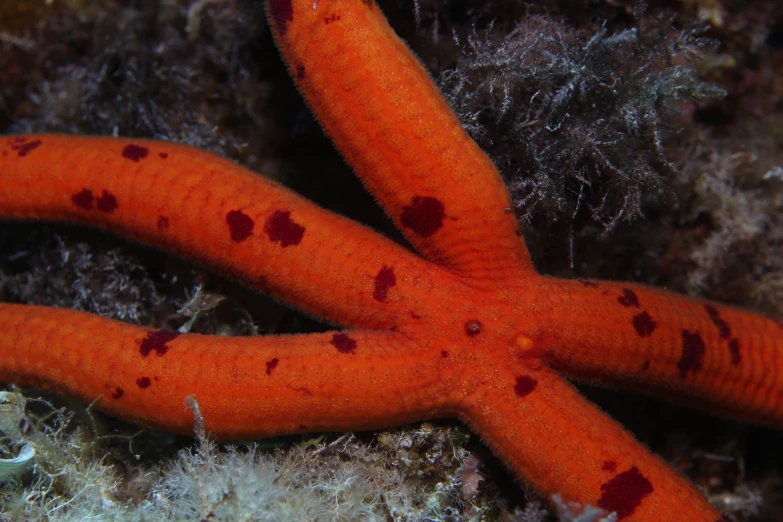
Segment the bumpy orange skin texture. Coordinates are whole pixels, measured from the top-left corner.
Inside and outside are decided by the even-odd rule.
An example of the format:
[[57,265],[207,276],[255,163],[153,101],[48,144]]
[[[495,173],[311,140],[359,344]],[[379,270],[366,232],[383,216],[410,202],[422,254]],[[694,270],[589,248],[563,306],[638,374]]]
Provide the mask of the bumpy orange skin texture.
[[0,304],[0,379],[7,382],[44,385],[84,399],[117,416],[182,433],[190,433],[194,420],[185,400],[196,398],[209,431],[222,438],[250,438],[297,432],[370,429],[429,418],[459,416],[521,477],[543,493],[617,512],[619,520],[716,522],[722,519],[699,492],[581,396],[561,375],[603,382],[688,401],[714,411],[780,427],[783,417],[782,324],[749,312],[626,283],[560,280],[536,275],[520,237],[508,195],[492,163],[465,134],[422,67],[392,31],[377,6],[366,0],[269,1],[270,18],[280,49],[311,108],[359,176],[420,255],[416,255],[356,223],[326,211],[278,185],[210,154],[164,142],[42,135],[0,138],[0,216],[22,219],[58,219],[91,224],[181,254],[351,329],[323,334],[249,338],[190,335],[133,327],[79,312]]

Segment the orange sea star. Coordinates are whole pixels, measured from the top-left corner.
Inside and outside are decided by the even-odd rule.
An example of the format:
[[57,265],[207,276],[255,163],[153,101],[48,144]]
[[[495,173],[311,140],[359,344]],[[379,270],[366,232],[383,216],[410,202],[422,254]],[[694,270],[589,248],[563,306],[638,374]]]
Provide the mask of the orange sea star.
[[193,418],[186,398],[197,399],[208,431],[222,438],[253,438],[285,433],[369,429],[430,418],[459,416],[521,477],[543,493],[617,512],[619,520],[717,522],[723,519],[689,483],[578,394],[562,375],[619,385],[665,396],[681,396],[707,409],[778,426],[783,418],[783,342],[780,323],[752,313],[628,283],[558,279],[537,275],[520,238],[507,191],[490,160],[465,133],[425,71],[388,26],[378,7],[370,0],[269,1],[270,23],[292,74],[317,117],[350,164],[421,257],[358,224],[324,210],[281,187],[213,155],[176,145],[152,141],[41,135],[0,137],[0,214],[10,218],[70,220],[99,226],[189,257],[352,330],[320,334],[246,338],[193,335],[134,327],[79,312],[30,306],[0,304],[0,380],[44,385],[84,399],[117,416],[178,432],[192,433]]

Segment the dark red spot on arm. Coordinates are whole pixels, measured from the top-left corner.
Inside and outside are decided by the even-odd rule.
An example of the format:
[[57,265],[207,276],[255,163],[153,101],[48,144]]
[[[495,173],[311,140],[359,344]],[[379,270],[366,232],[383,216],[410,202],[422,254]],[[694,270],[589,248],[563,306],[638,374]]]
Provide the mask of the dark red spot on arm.
[[71,196],[71,200],[73,204],[80,208],[84,210],[92,210],[93,206],[93,196],[92,191],[85,188],[79,192]]
[[374,280],[374,285],[373,298],[379,302],[383,302],[387,299],[389,290],[392,287],[396,284],[396,278],[393,267],[383,266],[379,271]]
[[332,14],[324,19],[325,25],[330,25],[328,24],[333,23],[340,20],[341,19],[340,15],[336,14]]
[[617,298],[618,302],[625,307],[632,307],[639,308],[639,303],[638,298],[634,291],[627,289],[623,289],[623,295]]
[[264,231],[268,236],[272,242],[277,242],[283,247],[297,245],[302,241],[306,228],[292,220],[290,211],[277,210],[267,219],[264,225]]
[[111,213],[117,209],[118,205],[116,197],[108,191],[103,190],[102,195],[96,199],[96,208],[100,211],[106,213]]
[[293,21],[293,17],[292,0],[271,0],[268,2],[269,12],[282,36],[287,30],[287,24]]
[[638,335],[643,338],[651,335],[655,329],[657,324],[646,311],[634,316],[632,320],[632,324]]
[[118,399],[122,398],[124,394],[124,390],[120,387],[116,387],[114,392],[113,392],[112,396],[114,399]]
[[141,377],[136,380],[136,382],[137,386],[141,389],[145,389],[151,386],[151,381],[149,377]]
[[167,343],[177,338],[180,334],[180,332],[164,330],[149,331],[144,338],[138,341],[141,356],[146,357],[154,350],[158,356],[163,356],[170,348]]
[[296,68],[296,75],[297,79],[301,80],[305,78],[306,73],[306,69],[304,65],[297,65]]
[[650,367],[650,361],[646,359],[642,365],[641,370],[643,372],[647,371]]
[[731,336],[731,330],[727,322],[722,319],[718,311],[714,306],[709,304],[705,305],[705,309],[711,321],[715,324],[718,329],[719,333],[721,339],[729,339]]
[[403,226],[410,229],[419,236],[427,238],[435,234],[443,225],[443,221],[445,217],[445,210],[443,205],[437,198],[415,196],[410,204],[404,207],[400,218]]
[[351,354],[355,353],[357,342],[346,334],[342,333],[335,333],[330,342],[340,353]]
[[615,461],[613,460],[608,460],[603,463],[601,467],[602,470],[611,472],[615,472],[616,470],[617,465]]
[[163,216],[159,216],[157,222],[157,226],[158,230],[166,230],[168,229],[170,224],[169,219],[168,217]]
[[444,358],[448,358],[449,355],[447,351],[446,350],[442,350],[441,353],[441,357]]
[[305,394],[312,397],[313,393],[306,387],[299,387],[287,386],[294,391],[300,392]]
[[682,354],[678,364],[679,374],[680,378],[685,378],[689,372],[695,373],[701,369],[705,350],[705,345],[701,336],[698,332],[690,332],[684,329],[682,332]]
[[31,152],[42,144],[42,140],[37,140],[29,142],[24,142],[27,140],[23,138],[19,143],[11,145],[11,149],[16,151],[19,157],[25,157]]
[[169,155],[165,152],[160,152],[159,155],[160,158],[163,159],[167,159]]
[[226,214],[226,222],[228,225],[232,241],[237,242],[241,242],[249,238],[252,234],[254,226],[254,221],[249,216],[238,210],[232,210]]
[[470,337],[474,337],[481,332],[482,324],[480,321],[474,319],[469,321],[465,325],[465,333]]
[[634,513],[644,498],[653,492],[654,488],[648,479],[641,474],[638,468],[634,466],[629,470],[619,474],[606,483],[601,485],[602,494],[598,502],[598,507],[610,511],[616,512],[619,521],[625,519]]
[[597,288],[598,284],[594,282],[586,280],[581,279],[577,281],[585,287]]
[[531,377],[527,376],[521,376],[516,378],[516,382],[514,387],[514,391],[516,395],[520,397],[524,397],[528,395],[534,391],[537,385],[537,381]]
[[133,144],[129,144],[124,147],[122,151],[122,156],[127,159],[134,162],[138,162],[147,157],[149,153],[149,149],[145,147]]
[[741,362],[741,355],[739,349],[739,342],[737,338],[734,338],[729,341],[728,347],[730,352],[732,364],[736,366]]
[[266,373],[267,375],[271,375],[272,371],[276,368],[279,362],[279,358],[274,358],[266,362]]

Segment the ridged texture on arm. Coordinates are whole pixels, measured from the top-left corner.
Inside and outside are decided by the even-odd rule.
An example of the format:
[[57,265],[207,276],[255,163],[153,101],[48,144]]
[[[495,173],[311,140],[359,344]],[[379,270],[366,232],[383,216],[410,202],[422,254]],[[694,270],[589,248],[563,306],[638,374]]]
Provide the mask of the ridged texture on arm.
[[193,431],[193,417],[186,405],[187,396],[197,399],[208,431],[219,438],[256,438],[295,432],[361,430],[453,414],[448,380],[437,378],[432,365],[442,365],[439,353],[429,358],[401,336],[395,333],[350,331],[319,334],[238,338],[189,334],[140,328],[81,312],[42,307],[0,304],[0,381],[28,385],[43,385],[90,402],[99,398],[97,406],[110,413],[151,426],[187,434]]
[[555,368],[577,378],[618,384],[739,418],[783,427],[783,333],[783,324],[754,313],[708,301],[687,298],[641,285],[600,281],[582,281],[550,280],[552,287],[548,305],[552,310],[548,323],[542,321],[536,344],[548,353],[547,358]]
[[[152,141],[46,135],[33,137],[0,137],[0,215],[7,217],[68,220],[94,225],[186,256],[262,290],[269,291],[291,303],[343,325],[364,328],[389,328],[409,315],[410,305],[403,298],[434,267],[396,244],[353,221],[330,213],[283,187],[215,155],[184,146]],[[350,271],[344,270],[346,260],[355,263]]]
[[524,268],[532,271],[526,248],[516,235],[517,223],[508,193],[492,162],[467,135],[423,67],[389,26],[378,6],[368,0],[332,0],[315,3],[311,0],[271,0],[267,4],[276,39],[292,75],[319,121],[346,159],[406,237],[425,257],[479,285],[487,286],[500,276],[514,277]]
[[498,455],[545,496],[560,494],[568,500],[600,507],[610,512],[616,512],[619,520],[638,522],[719,522],[719,515],[689,483],[658,458],[652,455],[621,427],[580,396],[573,387],[542,366],[537,369],[516,364],[498,365],[489,361],[483,365],[487,377],[462,404],[462,417]]

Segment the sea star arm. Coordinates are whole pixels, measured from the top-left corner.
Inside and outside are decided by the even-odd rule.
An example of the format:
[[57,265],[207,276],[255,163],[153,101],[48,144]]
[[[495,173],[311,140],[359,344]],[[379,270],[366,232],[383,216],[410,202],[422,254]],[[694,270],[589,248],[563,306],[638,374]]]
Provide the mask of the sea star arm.
[[0,136],[0,217],[67,220],[95,225],[189,257],[261,290],[270,291],[290,303],[342,325],[363,328],[390,328],[409,316],[410,305],[405,298],[435,267],[386,238],[350,220],[328,212],[283,187],[215,155],[180,145],[152,141],[43,135],[31,137]]
[[499,365],[495,357],[477,363],[483,377],[474,384],[474,390],[460,405],[461,418],[481,436],[485,443],[521,476],[525,477],[540,491],[549,496],[558,493],[569,500],[600,507],[617,513],[618,519],[639,522],[681,521],[696,522],[720,522],[720,516],[692,486],[658,458],[650,453],[622,428],[582,397],[575,389],[544,366],[524,365],[510,361]]
[[516,278],[522,271],[533,272],[526,248],[516,233],[518,227],[507,191],[493,163],[467,135],[423,67],[389,26],[379,7],[370,0],[334,0],[319,2],[308,0],[274,0],[266,3],[276,39],[292,75],[317,118],[356,173],[416,249],[429,259],[477,285],[496,285],[500,278]]
[[0,380],[25,385],[43,385],[90,402],[97,399],[99,409],[127,419],[185,434],[193,433],[193,416],[185,404],[188,396],[197,399],[207,429],[219,438],[256,438],[296,432],[362,430],[415,421],[420,419],[453,416],[456,402],[453,382],[430,370],[441,361],[440,353],[429,355],[400,333],[353,331],[260,337],[233,337],[187,334],[143,328],[81,312],[44,307],[0,304]]
[[540,321],[530,350],[545,350],[544,358],[556,369],[576,378],[617,384],[738,418],[783,427],[783,327],[781,323],[751,312],[707,301],[689,298],[641,285],[600,281],[573,281],[549,279],[547,321]]
[[[546,493],[563,492],[568,499],[597,504],[641,522],[684,519],[711,522],[720,518],[687,483],[649,454],[547,367],[588,378],[629,380],[626,358],[640,367],[645,353],[661,384],[676,378],[684,364],[686,381],[673,385],[705,395],[721,379],[718,371],[707,385],[698,384],[696,365],[708,362],[729,371],[718,350],[737,339],[741,356],[770,361],[765,346],[777,347],[775,339],[751,342],[755,323],[716,305],[714,314],[702,305],[715,330],[708,335],[704,315],[666,316],[683,303],[629,284],[557,281],[536,276],[518,235],[509,200],[494,167],[463,132],[428,77],[370,0],[269,1],[272,25],[293,74],[327,131],[412,244],[437,265],[423,260],[362,227],[320,209],[276,185],[256,178],[230,163],[190,149],[152,142],[21,136],[0,141],[0,215],[65,219],[95,224],[187,255],[341,324],[397,331],[377,332],[356,331],[300,336],[244,339],[182,335],[128,326],[74,312],[0,304],[0,379],[22,383],[45,383],[89,400],[101,395],[99,406],[118,415],[188,433],[193,420],[183,402],[195,394],[210,430],[223,437],[249,437],[296,431],[369,428],[460,413],[516,471]],[[695,332],[715,355],[694,356]],[[643,337],[660,332],[663,356]],[[685,363],[673,362],[678,332]],[[764,378],[755,364],[745,383]],[[658,313],[668,324],[652,333]],[[600,360],[611,355],[616,361],[600,366]]]

